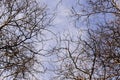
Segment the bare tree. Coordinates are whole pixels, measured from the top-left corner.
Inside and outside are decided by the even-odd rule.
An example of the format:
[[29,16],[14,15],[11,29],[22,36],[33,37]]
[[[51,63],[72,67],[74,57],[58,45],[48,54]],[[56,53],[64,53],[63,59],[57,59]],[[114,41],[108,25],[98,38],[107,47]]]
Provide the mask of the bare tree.
[[43,32],[46,28],[48,24],[49,26],[50,21],[48,20],[51,20],[47,18],[46,7],[47,6],[40,6],[40,4],[34,0],[1,0],[0,3],[0,42],[0,77],[2,77],[2,79],[6,79],[19,80],[31,78],[31,76],[34,77],[36,72],[41,72],[37,69],[38,68],[33,66],[40,63],[37,59],[37,55],[40,55],[40,51],[44,50],[43,49],[42,47],[38,50],[39,49],[35,46],[38,44],[42,44],[43,40],[42,38],[43,34]]
[[[89,38],[86,43],[93,51],[93,55],[89,54],[89,55],[94,56],[93,61],[93,67],[91,72],[91,76],[90,79],[94,79],[94,75],[98,74],[98,76],[103,76],[105,77],[101,79],[116,79],[116,80],[120,78],[120,76],[119,69],[120,71],[119,65],[120,67],[119,63],[120,51],[119,52],[120,46],[120,28],[119,24],[120,15],[119,17],[120,7],[118,3],[120,1],[114,0],[86,0],[86,4],[84,4],[82,5],[87,7],[82,9],[81,9],[83,12],[83,14],[78,14],[76,13],[74,7],[73,10],[75,15],[78,15],[78,19],[79,18],[85,17],[88,22],[87,23],[88,28],[93,28],[88,31],[89,37]],[[96,73],[95,67],[94,69],[95,64],[100,64],[98,65],[102,67],[98,73]],[[77,0],[79,1],[78,3],[79,7],[81,5],[80,2],[82,0]],[[99,73],[101,72],[105,72],[103,73]],[[101,70],[102,68],[103,70],[103,71]],[[86,5],[87,3],[87,6]]]

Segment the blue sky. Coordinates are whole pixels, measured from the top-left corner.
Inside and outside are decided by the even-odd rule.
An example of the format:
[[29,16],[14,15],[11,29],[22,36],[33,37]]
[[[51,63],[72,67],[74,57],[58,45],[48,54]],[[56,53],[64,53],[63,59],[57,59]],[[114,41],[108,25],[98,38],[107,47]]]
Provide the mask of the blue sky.
[[[75,1],[73,0],[63,0],[61,1],[63,2],[59,3],[60,0],[41,0],[42,2],[46,4],[48,9],[50,13],[51,14],[55,14],[55,18],[52,24],[55,26],[51,26],[51,30],[55,33],[57,34],[60,33],[66,33],[64,32],[68,31],[72,33],[75,32],[73,33],[77,32],[76,28],[73,26],[73,22],[70,18],[71,13],[70,8],[71,10],[71,6],[75,4]],[[47,71],[47,73],[46,74],[42,74],[39,76],[41,80],[49,80],[54,74],[54,73]],[[54,67],[52,66],[47,63],[44,64],[47,66],[47,67],[52,69]],[[47,59],[43,57],[43,60],[44,62],[52,58]],[[52,44],[47,44],[47,46],[46,47],[50,45]],[[53,45],[53,42],[49,42],[47,43],[52,43]],[[58,5],[56,8],[57,3]]]
[[[55,14],[55,18],[53,22],[52,23],[53,26],[50,27],[50,30],[54,32],[56,34],[60,33],[62,34],[60,35],[69,33],[73,35],[74,35],[78,34],[77,35],[81,34],[82,36],[82,34],[85,35],[85,32],[82,30],[80,30],[85,28],[83,25],[79,24],[78,23],[78,28],[75,28],[74,23],[73,17],[72,19],[71,16],[71,8],[72,6],[77,7],[76,4],[76,2],[74,2],[78,0],[62,0],[63,1],[59,0],[37,0],[43,4],[43,5],[46,4],[47,6],[47,8],[50,14]],[[51,77],[53,77],[54,73],[47,71],[47,73],[45,74],[41,74],[36,77],[39,77],[40,80],[50,80]],[[47,68],[52,69],[53,67],[54,66],[49,65],[53,63],[47,64],[49,63],[45,63],[48,61],[56,57],[54,56],[48,58],[44,57],[38,57],[41,59],[39,60],[45,62],[44,64],[45,64]],[[49,42],[44,45],[46,45],[45,48],[47,48],[49,46],[53,46],[53,44],[56,44],[52,41],[49,41]],[[50,38],[54,38],[53,35],[49,34],[51,33],[46,32],[47,36],[45,36],[49,39]],[[78,12],[81,13],[83,12]],[[40,49],[40,44],[39,47]],[[81,1],[83,0],[79,0]]]

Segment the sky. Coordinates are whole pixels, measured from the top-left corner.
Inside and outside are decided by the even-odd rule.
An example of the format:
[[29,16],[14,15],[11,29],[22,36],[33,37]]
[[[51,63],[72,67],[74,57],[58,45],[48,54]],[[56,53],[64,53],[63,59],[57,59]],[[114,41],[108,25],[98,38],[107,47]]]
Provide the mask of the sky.
[[[74,19],[70,16],[72,16],[71,10],[72,6],[76,6],[75,0],[61,0],[63,1],[59,0],[37,0],[40,1],[42,5],[45,5],[46,3],[48,12],[49,13],[52,15],[53,14],[55,16],[53,21],[52,24],[52,25],[49,29],[55,33],[56,34],[60,34],[58,33],[62,34],[66,34],[69,33],[73,35],[79,34],[83,35],[81,34],[85,35],[85,34],[84,30],[81,29],[84,29],[84,26],[80,25],[79,28],[76,28],[74,25]],[[50,80],[50,79],[54,74],[54,73],[48,71],[46,72],[48,73],[39,75],[37,76],[41,79],[39,80]],[[42,57],[41,61],[46,62],[52,59],[54,59],[55,56],[51,57],[48,58]],[[47,67],[47,68],[52,69],[53,67],[53,66],[49,65],[53,63],[47,64],[49,63],[44,63]],[[51,41],[52,42],[47,42],[50,44],[46,44],[45,48],[46,47],[51,46],[54,44],[55,44],[55,43]],[[47,32],[46,31],[47,36],[45,37],[49,38],[53,37],[52,35]]]
[[[56,34],[60,33],[64,34],[62,33],[67,33],[69,31],[71,33],[77,34],[77,30],[74,26],[73,24],[73,20],[70,18],[71,12],[71,6],[75,5],[75,1],[73,0],[62,0],[62,2],[59,1],[61,0],[41,0],[41,2],[47,5],[48,10],[50,14],[55,14],[55,18],[52,24],[52,25],[54,25],[49,28]],[[40,76],[41,80],[50,80],[51,76],[55,75],[54,74],[54,73],[47,71],[47,73],[45,74],[41,74]],[[48,68],[52,69],[53,67],[54,66],[49,65],[53,63],[47,64],[49,63],[45,63],[45,64],[47,67]],[[48,59],[47,57],[47,59],[43,57],[43,60],[44,62],[48,60],[53,59],[53,57]],[[51,45],[51,44],[48,44],[46,47]],[[51,43],[52,43],[53,46],[54,43],[52,42],[48,42]],[[49,37],[52,35],[48,35]]]

